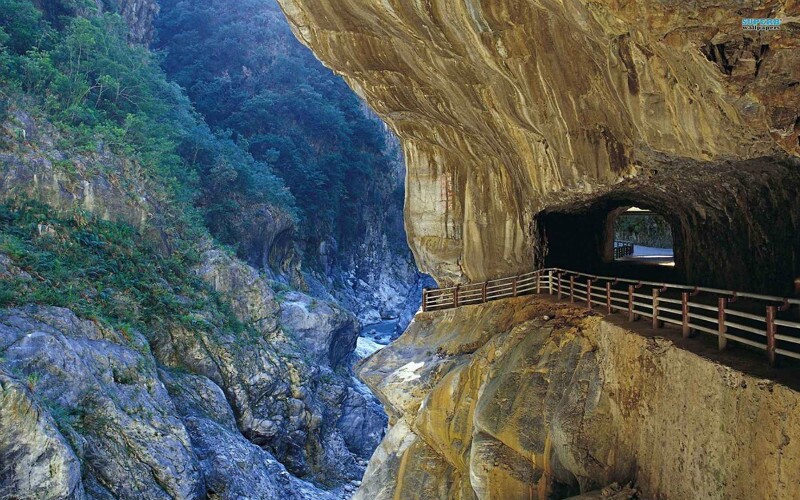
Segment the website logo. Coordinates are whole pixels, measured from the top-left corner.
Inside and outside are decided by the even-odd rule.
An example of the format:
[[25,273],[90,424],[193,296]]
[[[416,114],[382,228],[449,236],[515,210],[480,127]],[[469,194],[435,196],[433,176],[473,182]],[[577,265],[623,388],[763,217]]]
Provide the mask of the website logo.
[[775,18],[742,18],[742,28],[746,30],[779,30],[781,25],[781,19]]

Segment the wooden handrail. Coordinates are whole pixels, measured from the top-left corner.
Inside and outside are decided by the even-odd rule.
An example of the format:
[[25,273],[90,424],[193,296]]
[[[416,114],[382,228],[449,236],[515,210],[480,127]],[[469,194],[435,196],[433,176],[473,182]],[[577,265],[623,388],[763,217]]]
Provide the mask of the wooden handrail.
[[[547,268],[520,275],[445,288],[423,290],[422,312],[432,312],[520,296],[538,294],[557,295],[559,301],[563,295],[564,278],[568,278],[570,303],[578,297],[590,310],[596,305],[603,306],[607,313],[625,311],[630,322],[642,317],[650,318],[653,328],[657,329],[669,324],[680,327],[685,338],[696,332],[717,335],[719,350],[725,350],[730,340],[766,351],[769,363],[775,365],[777,355],[800,359],[800,325],[795,316],[778,318],[778,314],[800,305],[797,299],[711,288],[632,280],[614,277],[600,276],[557,268]],[[652,288],[649,292],[636,292],[643,287]],[[692,298],[702,294],[701,301]]]

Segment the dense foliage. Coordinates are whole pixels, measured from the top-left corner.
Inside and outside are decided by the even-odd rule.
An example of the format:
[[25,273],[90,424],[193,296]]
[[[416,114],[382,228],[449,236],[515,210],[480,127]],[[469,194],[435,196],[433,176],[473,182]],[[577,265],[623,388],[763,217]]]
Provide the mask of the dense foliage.
[[[43,12],[29,0],[0,0],[0,84],[8,92],[25,92],[38,97],[47,116],[61,127],[71,142],[63,147],[93,150],[101,143],[115,151],[137,161],[168,190],[172,199],[181,204],[178,213],[191,213],[190,207],[196,206],[210,229],[233,230],[237,222],[236,216],[243,205],[265,204],[294,213],[294,199],[268,165],[256,160],[226,134],[214,134],[195,111],[181,89],[169,82],[150,50],[126,43],[127,27],[119,15],[100,12],[95,3],[80,0],[47,2]],[[221,230],[217,236],[227,243],[226,232]]]
[[7,255],[23,273],[12,279],[4,279],[0,292],[0,308],[33,303],[70,308],[83,318],[94,318],[122,329],[132,327],[148,333],[160,333],[177,324],[197,330],[221,327],[237,330],[242,328],[229,309],[190,269],[197,259],[189,249],[180,249],[165,257],[155,250],[132,228],[123,224],[99,220],[81,211],[59,216],[45,206],[34,203],[0,204],[0,255]]
[[643,246],[659,248],[673,248],[673,237],[669,223],[661,216],[653,214],[651,215],[630,215],[622,214],[617,219],[615,225],[615,239],[621,241],[628,241]]
[[155,45],[164,51],[163,65],[169,76],[186,89],[194,105],[213,128],[230,131],[232,139],[247,146],[249,152],[258,160],[272,165],[294,194],[301,211],[303,234],[311,246],[333,235],[344,249],[366,231],[360,216],[362,207],[380,204],[370,184],[386,170],[385,141],[381,124],[366,115],[362,104],[342,80],[320,64],[309,50],[296,41],[275,0],[164,0],[158,23],[158,40]]

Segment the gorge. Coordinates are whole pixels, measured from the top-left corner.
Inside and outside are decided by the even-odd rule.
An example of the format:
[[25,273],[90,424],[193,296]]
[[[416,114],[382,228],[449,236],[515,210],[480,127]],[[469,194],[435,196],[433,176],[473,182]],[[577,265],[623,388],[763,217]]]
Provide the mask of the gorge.
[[[574,499],[797,498],[800,494],[800,414],[795,362],[782,356],[779,368],[753,364],[746,346],[719,355],[699,338],[690,342],[546,297],[521,297],[439,311],[418,311],[423,287],[464,285],[549,267],[792,297],[800,269],[800,5],[793,1],[441,0],[0,1],[0,497],[7,498]],[[673,242],[674,266],[635,268],[614,261],[615,219],[633,206],[666,220]],[[744,30],[748,18],[781,19],[779,30]],[[360,329],[376,332],[385,348],[359,339]]]
[[[733,2],[441,1],[414,2],[280,0],[297,36],[361,95],[402,139],[407,164],[406,225],[417,264],[444,286],[524,273],[541,264],[608,275],[609,215],[624,206],[648,208],[668,221],[674,238],[675,267],[657,280],[787,296],[800,272],[798,225],[798,166],[800,122],[799,8],[796,2],[768,1],[745,5]],[[357,498],[562,498],[595,490],[601,498],[792,498],[800,494],[800,482],[784,465],[798,460],[795,391],[736,371],[705,357],[687,354],[659,336],[633,337],[603,321],[575,319],[575,311],[534,303],[475,306],[418,315],[403,337],[362,364],[359,372],[388,408],[391,430],[372,459]],[[755,31],[743,29],[743,18],[781,19],[780,29]]]

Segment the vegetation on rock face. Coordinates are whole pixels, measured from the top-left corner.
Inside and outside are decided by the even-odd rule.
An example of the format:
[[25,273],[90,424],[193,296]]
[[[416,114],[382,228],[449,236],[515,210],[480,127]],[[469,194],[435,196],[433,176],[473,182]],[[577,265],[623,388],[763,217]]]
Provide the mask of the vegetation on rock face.
[[[343,252],[355,247],[369,230],[363,216],[364,207],[385,205],[385,182],[387,166],[397,153],[387,152],[386,133],[342,80],[324,67],[293,36],[275,1],[209,2],[163,1],[157,25],[161,55],[127,41],[128,27],[111,5],[62,0],[41,5],[30,0],[0,0],[0,90],[8,96],[33,95],[42,112],[62,130],[65,140],[60,149],[96,150],[101,145],[140,163],[178,205],[176,210],[254,263],[265,258],[251,255],[263,242],[251,242],[253,219],[266,210],[281,220],[293,220],[299,229],[296,235],[305,243],[307,263],[314,264],[320,244],[334,238]],[[405,251],[405,236],[400,226],[391,221],[390,239]],[[402,206],[402,182],[390,195],[397,206]]]
[[5,283],[0,292],[0,308],[22,306],[30,303],[69,308],[83,318],[93,318],[123,329],[130,327],[156,334],[168,331],[171,326],[181,326],[194,330],[211,330],[210,324],[240,332],[244,327],[232,314],[228,305],[220,300],[192,270],[200,258],[189,245],[165,257],[153,248],[132,228],[122,223],[103,221],[85,213],[77,211],[69,215],[56,215],[52,209],[37,203],[0,204],[0,255],[5,255],[24,273]]
[[[41,11],[30,0],[0,0],[0,83],[7,93],[26,93],[37,97],[43,110],[63,131],[70,143],[62,145],[64,149],[94,150],[101,144],[138,162],[167,189],[183,214],[198,213],[210,229],[219,229],[218,236],[227,243],[223,228],[232,231],[243,222],[237,218],[243,206],[263,204],[291,214],[296,213],[294,199],[267,163],[257,161],[225,133],[214,133],[194,110],[179,86],[169,82],[150,51],[145,48],[127,43],[127,25],[117,14],[101,12],[91,5],[71,8],[63,2]],[[85,17],[64,14],[85,13]]]
[[616,221],[615,226],[615,239],[622,241],[629,241],[644,246],[660,248],[673,248],[673,242],[672,230],[669,224],[662,216],[656,215],[629,215],[621,214]]
[[[352,246],[367,229],[361,214],[364,208],[381,203],[371,184],[386,176],[387,162],[383,126],[365,113],[363,105],[342,80],[320,64],[309,50],[295,39],[278,5],[272,0],[226,0],[213,2],[165,0],[157,23],[159,39],[155,46],[164,51],[163,65],[168,75],[185,88],[197,109],[215,129],[230,131],[231,137],[258,160],[271,165],[284,180],[297,200],[301,218],[301,235],[312,249],[331,236],[345,249]],[[396,204],[403,204],[400,191]],[[214,175],[225,176],[224,168]],[[405,241],[401,231],[398,239]]]

